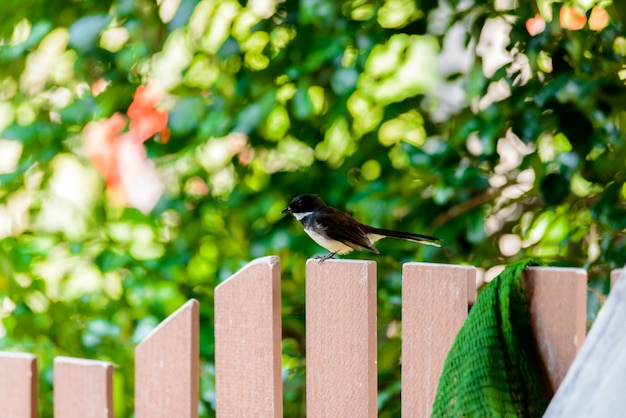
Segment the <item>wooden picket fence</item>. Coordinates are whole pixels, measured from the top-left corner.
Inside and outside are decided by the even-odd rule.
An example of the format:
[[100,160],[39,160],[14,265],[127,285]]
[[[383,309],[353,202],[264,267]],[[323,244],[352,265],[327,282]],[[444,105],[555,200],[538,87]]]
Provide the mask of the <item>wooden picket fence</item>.
[[[377,417],[377,301],[376,264],[372,261],[329,260],[323,263],[309,259],[306,269],[306,412],[309,417]],[[215,360],[217,417],[282,417],[281,317],[280,267],[278,256],[256,259],[215,289]],[[456,334],[476,298],[475,267],[422,263],[406,263],[402,268],[402,416],[429,417],[443,363]],[[164,321],[135,349],[135,417],[198,417],[199,347],[199,313],[197,300],[190,300]],[[523,282],[529,296],[531,321],[545,371],[550,395],[558,387],[585,338],[587,276],[585,270],[569,268],[530,268],[525,272]],[[113,364],[106,362],[58,356],[54,363],[54,415],[63,418],[113,417]],[[14,418],[38,416],[37,393],[37,357],[23,353],[0,352],[0,416]]]

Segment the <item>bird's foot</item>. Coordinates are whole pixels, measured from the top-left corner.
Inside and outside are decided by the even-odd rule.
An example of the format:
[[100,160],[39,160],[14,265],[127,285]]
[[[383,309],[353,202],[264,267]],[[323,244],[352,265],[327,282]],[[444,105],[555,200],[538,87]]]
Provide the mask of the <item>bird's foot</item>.
[[332,252],[328,254],[323,256],[316,256],[315,259],[317,259],[319,263],[323,263],[326,260],[334,258],[334,257],[336,254],[336,252]]

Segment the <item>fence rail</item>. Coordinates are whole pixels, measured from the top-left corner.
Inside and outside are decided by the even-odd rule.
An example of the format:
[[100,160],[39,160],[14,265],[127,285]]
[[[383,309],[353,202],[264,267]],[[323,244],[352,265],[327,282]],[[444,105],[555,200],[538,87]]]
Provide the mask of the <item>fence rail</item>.
[[[371,261],[328,260],[322,264],[310,259],[306,267],[306,395],[308,416],[352,416],[373,417],[377,415],[376,320],[376,264]],[[241,416],[282,417],[280,263],[278,257],[271,256],[255,260],[215,289],[215,356],[217,416],[222,417]],[[445,357],[476,296],[476,269],[472,267],[424,263],[406,263],[402,273],[402,415],[424,417],[429,415]],[[198,301],[190,300],[159,325],[136,349],[135,368],[135,416],[140,417],[198,417],[199,331]],[[551,394],[558,387],[585,338],[587,275],[582,269],[534,267],[526,270],[523,283],[530,298],[531,322]],[[112,379],[113,365],[106,362],[59,357],[54,364],[54,409],[56,417],[113,417]],[[16,418],[37,416],[37,361],[31,354],[0,352],[0,411]]]

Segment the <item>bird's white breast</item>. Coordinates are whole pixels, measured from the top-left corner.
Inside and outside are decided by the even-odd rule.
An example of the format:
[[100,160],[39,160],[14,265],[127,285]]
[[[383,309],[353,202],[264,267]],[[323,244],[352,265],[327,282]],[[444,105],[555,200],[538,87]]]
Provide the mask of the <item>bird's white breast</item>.
[[332,252],[339,254],[346,254],[354,250],[352,247],[346,245],[339,241],[332,240],[314,231],[309,229],[305,229],[305,232],[319,245],[323,247]]

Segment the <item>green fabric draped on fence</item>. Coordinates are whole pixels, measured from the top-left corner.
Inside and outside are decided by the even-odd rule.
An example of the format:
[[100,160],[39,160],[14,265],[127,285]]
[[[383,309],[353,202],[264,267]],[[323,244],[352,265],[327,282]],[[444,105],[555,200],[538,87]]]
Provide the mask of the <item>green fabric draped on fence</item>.
[[548,402],[541,376],[539,358],[534,345],[529,318],[529,311],[521,281],[522,272],[528,266],[541,264],[534,260],[525,260],[509,266],[485,288],[478,298],[457,336],[445,362],[432,413],[433,417],[473,417],[477,416],[522,417],[540,417],[546,409]]

